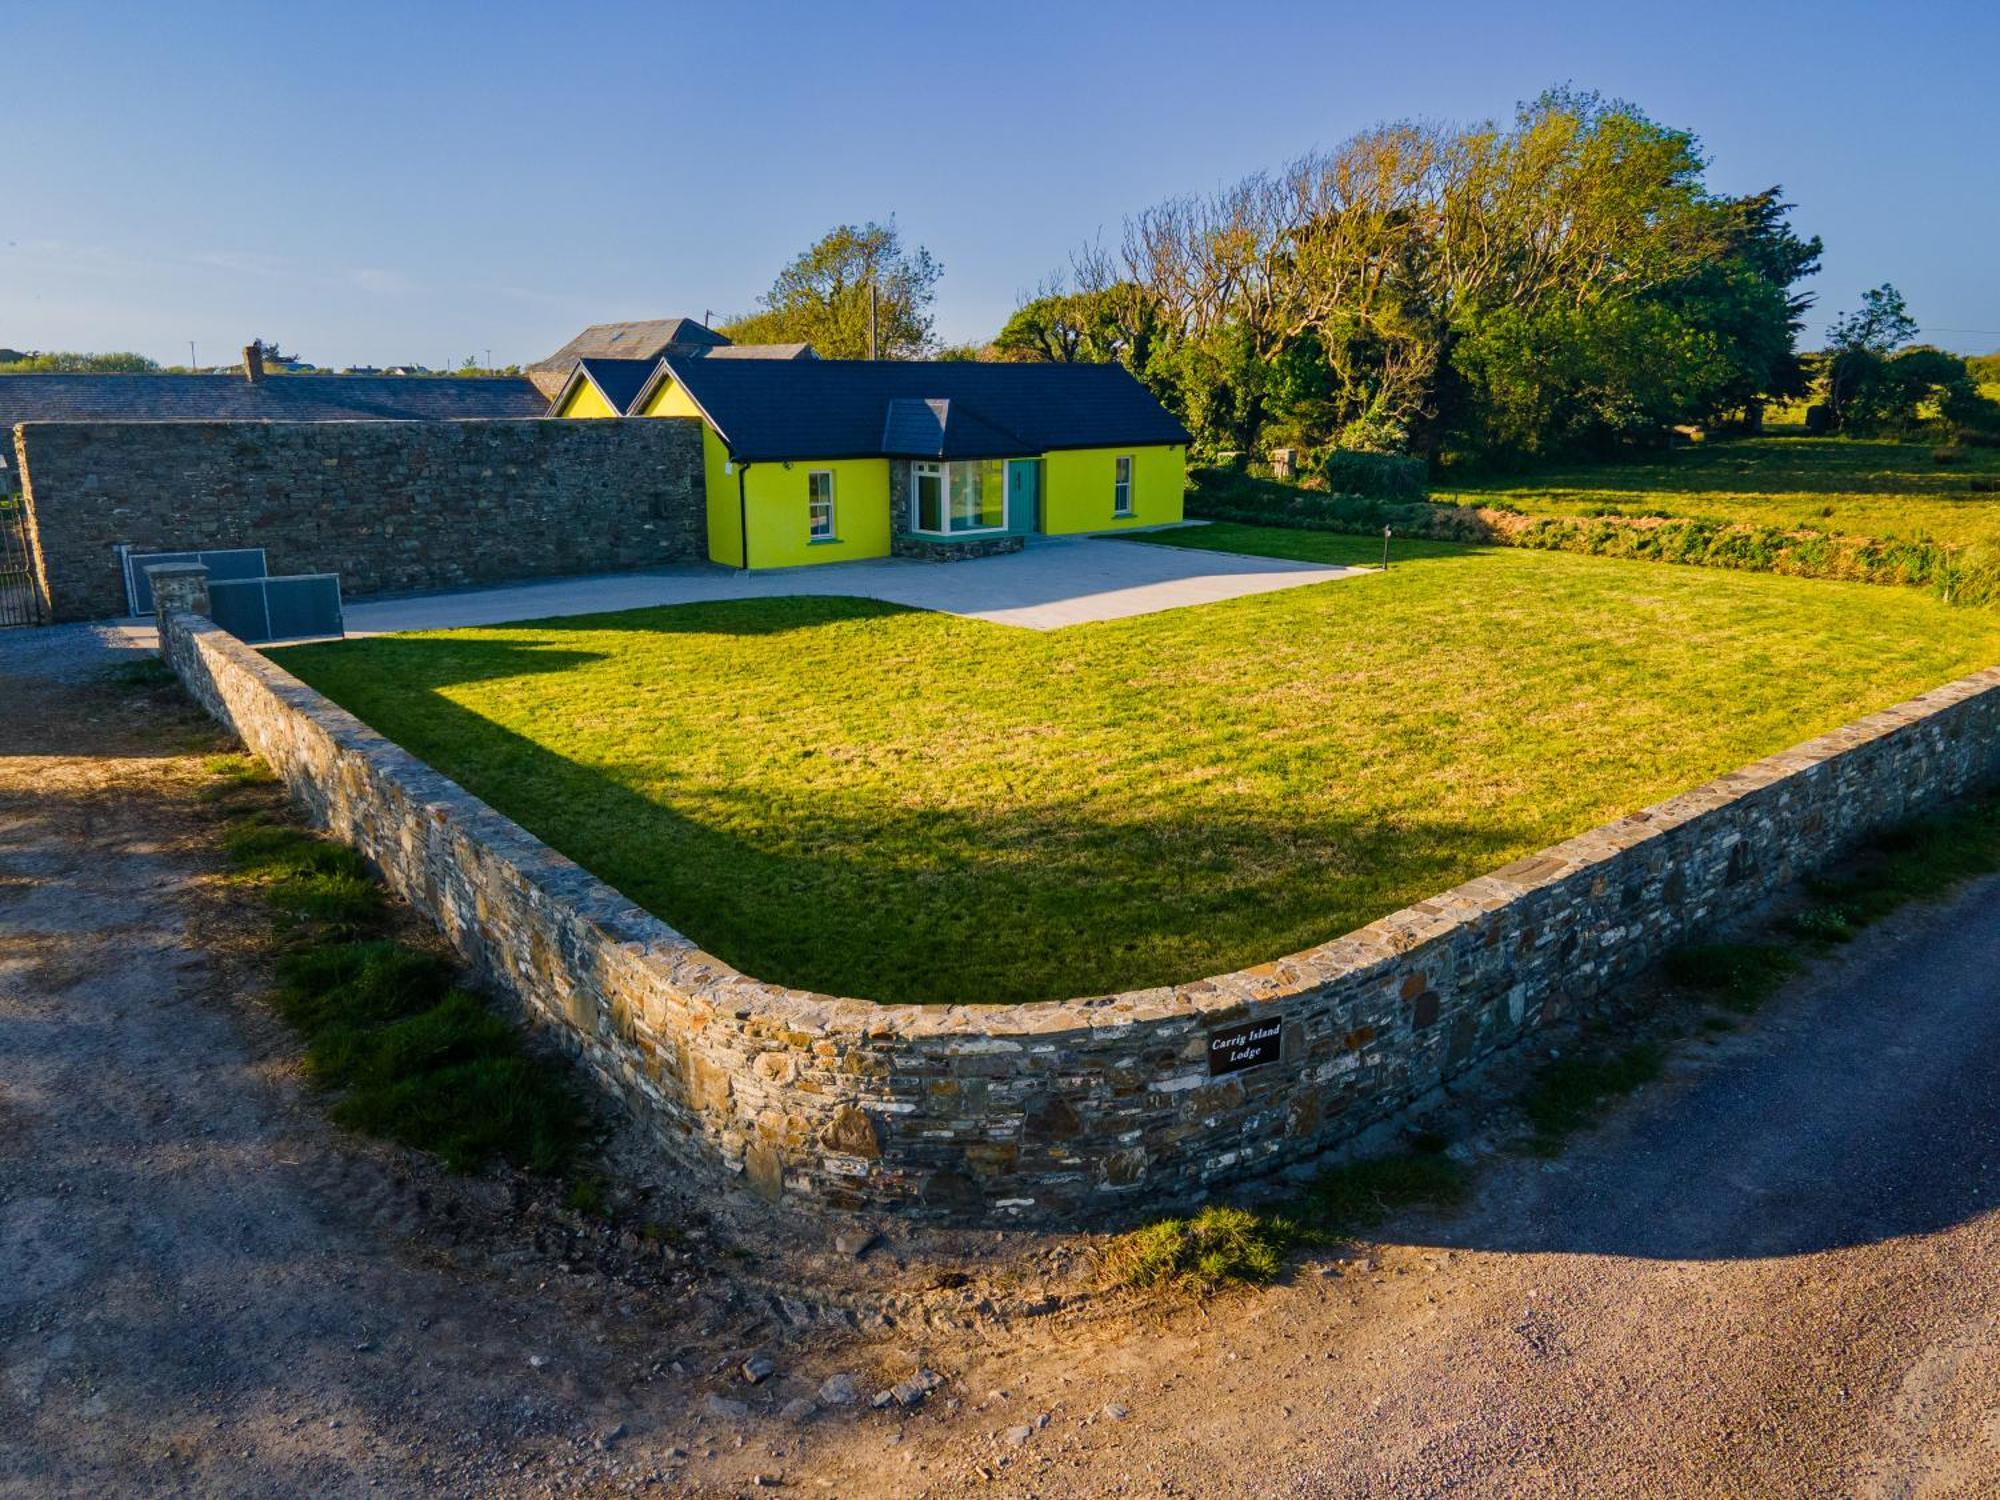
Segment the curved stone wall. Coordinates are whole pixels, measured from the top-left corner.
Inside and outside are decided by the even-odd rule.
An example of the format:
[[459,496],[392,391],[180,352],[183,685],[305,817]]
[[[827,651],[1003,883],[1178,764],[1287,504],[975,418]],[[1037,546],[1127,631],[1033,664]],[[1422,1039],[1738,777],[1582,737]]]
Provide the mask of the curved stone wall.
[[1336,1145],[1650,961],[1714,918],[1764,897],[1862,837],[1988,779],[2000,764],[2000,669],[1989,669],[1481,877],[1334,941],[1253,969],[1181,985],[1064,1002],[1000,1007],[889,1006],[774,987],[740,974],[209,622],[171,613],[163,650],[188,688],[276,770],[320,825],[358,846],[490,984],[514,996],[602,1081],[657,1126],[664,1148],[692,1174],[741,1177],[766,1197],[805,1206],[898,1211],[955,1221],[1070,1223],[1189,1200]]

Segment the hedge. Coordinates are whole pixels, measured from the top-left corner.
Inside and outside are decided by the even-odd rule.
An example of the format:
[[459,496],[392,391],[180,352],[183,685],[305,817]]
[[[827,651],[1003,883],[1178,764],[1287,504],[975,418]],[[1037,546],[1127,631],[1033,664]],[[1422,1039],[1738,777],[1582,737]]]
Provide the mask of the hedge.
[[1534,517],[1506,507],[1472,507],[1437,501],[1397,502],[1312,491],[1220,471],[1193,471],[1186,514],[1198,518],[1339,532],[1377,534],[1387,525],[1403,536],[1881,584],[1927,587],[1947,602],[1974,605],[2000,601],[2000,562],[1966,546],[1842,535],[1809,529],[1791,529],[1696,517]]

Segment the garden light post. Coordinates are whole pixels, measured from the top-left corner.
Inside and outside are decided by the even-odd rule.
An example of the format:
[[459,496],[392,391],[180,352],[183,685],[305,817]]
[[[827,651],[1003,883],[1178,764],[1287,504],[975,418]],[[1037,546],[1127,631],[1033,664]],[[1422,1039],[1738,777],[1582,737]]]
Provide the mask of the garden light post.
[[1384,547],[1382,568],[1385,572],[1389,570],[1389,544],[1393,529],[1386,525],[1383,529]]

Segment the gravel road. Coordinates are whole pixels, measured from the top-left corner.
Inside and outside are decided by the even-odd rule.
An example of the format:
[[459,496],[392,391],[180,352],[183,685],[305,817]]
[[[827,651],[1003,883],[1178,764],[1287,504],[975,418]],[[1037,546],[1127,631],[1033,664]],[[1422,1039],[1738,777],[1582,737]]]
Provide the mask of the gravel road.
[[[2000,1486],[2000,880],[1886,924],[1813,969],[1744,1030],[1687,1048],[1659,1083],[1555,1162],[1497,1157],[1464,1210],[1403,1221],[1350,1256],[1302,1265],[1283,1285],[1191,1307],[1092,1297],[1047,1267],[1088,1257],[1089,1241],[1012,1236],[946,1277],[947,1249],[891,1227],[875,1249],[772,1250],[756,1274],[605,1275],[516,1226],[505,1183],[450,1183],[419,1161],[333,1132],[298,1079],[291,1042],[254,1000],[262,949],[240,900],[216,879],[215,830],[196,793],[207,735],[197,721],[86,683],[89,653],[44,648],[39,675],[0,648],[0,1255],[0,1496],[741,1493],[876,1495],[1996,1496]],[[934,1392],[876,1411],[868,1394],[918,1366],[943,1376]],[[852,1371],[861,1402],[812,1399],[826,1376]],[[776,1371],[752,1387],[735,1370],[759,1348]]]

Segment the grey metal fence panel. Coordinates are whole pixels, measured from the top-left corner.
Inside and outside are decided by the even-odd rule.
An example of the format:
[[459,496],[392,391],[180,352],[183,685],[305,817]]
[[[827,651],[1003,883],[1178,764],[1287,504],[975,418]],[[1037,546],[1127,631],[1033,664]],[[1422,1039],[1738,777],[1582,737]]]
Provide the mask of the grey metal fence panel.
[[127,551],[123,558],[129,606],[134,615],[149,615],[154,613],[151,586],[145,572],[145,567],[167,563],[199,562],[208,567],[210,583],[263,578],[268,572],[266,552],[262,547],[167,553],[145,553]]
[[307,638],[340,636],[344,634],[341,593],[338,574],[294,575],[266,580],[267,615],[273,640],[293,640]]
[[244,642],[254,643],[271,640],[265,592],[266,579],[211,583],[209,593],[211,616],[217,625]]
[[257,644],[345,635],[338,575],[318,574],[213,582],[208,587],[213,621],[245,643]]

